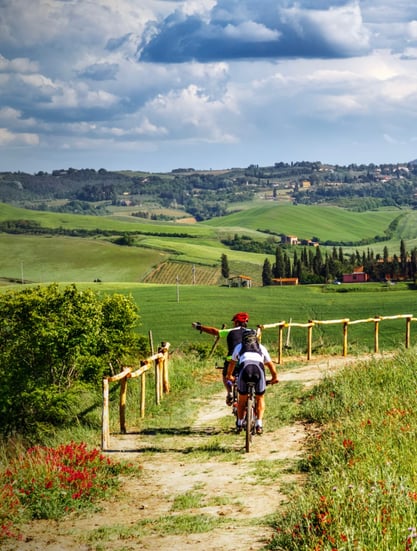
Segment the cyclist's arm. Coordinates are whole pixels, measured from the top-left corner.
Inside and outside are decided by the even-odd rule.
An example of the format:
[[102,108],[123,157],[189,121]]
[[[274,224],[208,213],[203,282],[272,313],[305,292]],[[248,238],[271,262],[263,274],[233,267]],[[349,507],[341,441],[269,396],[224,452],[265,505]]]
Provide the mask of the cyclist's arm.
[[201,332],[199,333],[203,333],[202,332],[216,336],[220,336],[219,335],[220,330],[214,327],[207,326],[203,325],[199,322],[192,322],[192,327]]
[[272,361],[268,361],[263,364],[270,370],[271,376],[270,384],[274,384],[279,382],[277,372],[275,366]]
[[230,332],[232,328],[228,329],[219,329],[214,327],[202,325],[200,322],[192,322],[192,327],[201,332],[199,333],[203,333],[202,332],[216,336],[221,337],[225,337]]
[[233,360],[230,360],[228,365],[226,379],[229,380],[234,380],[234,376],[233,375],[236,364],[236,361],[232,359]]

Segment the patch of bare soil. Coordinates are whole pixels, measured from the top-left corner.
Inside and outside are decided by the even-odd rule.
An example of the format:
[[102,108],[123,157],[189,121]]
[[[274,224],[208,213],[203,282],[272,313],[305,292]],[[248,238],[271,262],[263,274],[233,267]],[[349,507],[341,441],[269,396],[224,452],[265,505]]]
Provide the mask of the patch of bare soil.
[[[272,535],[272,529],[265,521],[265,516],[276,512],[287,499],[285,488],[290,484],[302,483],[300,476],[291,472],[291,468],[302,455],[306,432],[305,427],[300,423],[277,429],[266,425],[264,435],[256,436],[251,453],[244,453],[244,435],[233,432],[234,418],[224,402],[224,392],[220,392],[210,402],[202,405],[194,427],[186,427],[182,430],[120,435],[112,435],[109,457],[127,459],[140,465],[144,476],[124,481],[122,491],[112,501],[104,503],[100,511],[83,518],[71,518],[59,522],[37,521],[26,527],[23,540],[5,545],[3,551],[89,551],[100,549],[123,551],[155,550],[166,551],[230,551],[241,548],[255,551],[264,548]],[[326,358],[293,370],[280,372],[280,381],[300,381],[307,386],[314,385],[324,376],[332,373],[341,366],[357,360],[353,358]],[[187,535],[166,534],[157,528],[167,519],[173,520],[185,514],[202,515],[227,522],[216,522],[215,528],[206,532]],[[189,492],[203,495],[198,507],[181,510],[174,508],[175,499]],[[191,453],[217,444],[226,453],[235,451],[237,460],[224,459],[222,454]],[[270,465],[274,476],[270,478],[254,476],[259,462]],[[134,532],[133,527],[146,519],[155,522],[154,529]],[[230,432],[219,429],[219,418],[230,416]],[[90,537],[99,529],[113,534],[102,538]],[[271,391],[279,392],[279,384]]]

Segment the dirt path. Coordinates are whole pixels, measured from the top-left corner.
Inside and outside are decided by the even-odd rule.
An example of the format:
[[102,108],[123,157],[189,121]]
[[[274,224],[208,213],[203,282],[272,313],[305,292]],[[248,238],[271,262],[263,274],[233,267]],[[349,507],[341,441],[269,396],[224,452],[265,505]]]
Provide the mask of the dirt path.
[[[120,457],[140,464],[143,469],[143,477],[126,481],[122,493],[111,502],[106,502],[100,511],[80,519],[69,519],[56,523],[38,521],[29,526],[24,540],[14,545],[4,547],[4,551],[89,551],[101,549],[123,551],[156,550],[161,551],[232,551],[241,547],[255,551],[263,548],[272,535],[272,530],[264,520],[265,515],[275,513],[286,499],[285,489],[288,485],[301,482],[300,475],[291,473],[291,468],[301,456],[306,433],[301,423],[274,430],[270,426],[263,436],[255,438],[253,449],[249,454],[244,452],[244,435],[226,434],[217,427],[220,418],[230,415],[230,427],[234,420],[224,402],[224,391],[200,408],[196,424],[181,431],[112,436],[110,456],[114,458]],[[281,372],[280,381],[300,381],[306,386],[315,385],[322,376],[355,359],[327,358],[290,371]],[[182,522],[184,515],[204,515],[206,519],[215,519],[214,528],[204,532],[187,535],[164,532],[163,526]],[[187,504],[184,509],[178,507],[178,501],[190,495],[199,497],[198,504]],[[273,475],[267,478],[254,474],[267,465]],[[217,446],[223,453],[210,454],[206,451]],[[143,528],[143,520],[147,520],[151,523]]]

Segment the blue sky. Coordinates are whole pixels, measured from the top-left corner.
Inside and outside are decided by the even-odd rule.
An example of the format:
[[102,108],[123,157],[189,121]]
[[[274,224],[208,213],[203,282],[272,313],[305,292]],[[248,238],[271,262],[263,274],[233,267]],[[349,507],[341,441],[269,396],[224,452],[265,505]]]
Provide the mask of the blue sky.
[[35,171],[62,168],[93,168],[168,171],[176,168],[215,169],[307,160],[333,164],[407,162],[417,158],[417,3],[409,0],[209,0],[0,0],[0,171]]

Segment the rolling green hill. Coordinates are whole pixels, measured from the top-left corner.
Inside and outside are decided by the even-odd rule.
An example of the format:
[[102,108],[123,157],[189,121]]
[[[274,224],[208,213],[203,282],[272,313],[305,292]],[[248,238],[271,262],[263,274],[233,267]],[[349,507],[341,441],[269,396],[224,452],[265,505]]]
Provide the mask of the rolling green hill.
[[[206,226],[219,228],[223,231],[238,231],[242,228],[257,230],[267,230],[280,234],[295,235],[301,239],[311,239],[314,235],[322,242],[330,240],[346,242],[372,238],[377,235],[383,235],[389,224],[404,211],[397,209],[360,212],[352,212],[338,207],[295,205],[277,205],[273,203],[265,203],[265,205],[246,210],[210,220],[202,223]],[[413,235],[417,238],[417,227]]]
[[[271,238],[266,231],[276,234],[285,233],[308,239],[314,236],[323,241],[336,240],[356,242],[363,239],[384,235],[390,224],[398,218],[398,223],[391,240],[362,246],[351,246],[352,250],[371,247],[375,252],[381,252],[385,245],[393,252],[398,252],[400,239],[405,238],[408,250],[417,245],[417,210],[384,209],[359,213],[347,211],[338,207],[278,205],[269,201],[261,202],[257,200],[254,207],[206,222],[181,224],[173,222],[153,222],[132,217],[90,216],[34,211],[0,204],[0,222],[22,220],[30,220],[51,231],[51,235],[19,234],[0,233],[0,277],[38,282],[61,281],[87,282],[99,279],[103,281],[137,282],[149,280],[149,274],[161,264],[168,261],[186,263],[218,270],[222,254],[227,254],[231,275],[244,274],[254,278],[254,283],[260,285],[262,266],[267,254],[251,253],[229,249],[219,240],[223,237],[245,234],[256,240],[266,240]],[[88,231],[88,237],[74,237],[53,234],[62,227],[63,231],[80,230]],[[133,234],[133,246],[127,247],[113,244],[117,236]],[[213,283],[216,278],[205,278]],[[343,249],[349,253],[349,247]]]

